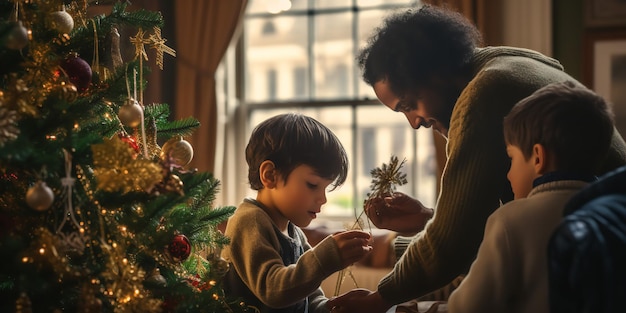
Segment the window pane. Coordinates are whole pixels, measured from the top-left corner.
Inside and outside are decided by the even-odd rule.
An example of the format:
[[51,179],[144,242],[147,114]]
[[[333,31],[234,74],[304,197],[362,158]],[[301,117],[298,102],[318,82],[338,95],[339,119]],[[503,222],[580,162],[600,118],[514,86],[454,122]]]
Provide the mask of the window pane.
[[247,14],[262,14],[271,13],[275,14],[281,12],[291,10],[304,10],[308,9],[308,0],[249,0],[247,6]]
[[308,84],[308,78],[309,64],[307,34],[308,25],[305,16],[276,16],[272,18],[249,18],[245,19],[246,71],[246,100],[254,102],[271,100],[304,99],[309,97]]
[[[371,10],[366,10],[358,12],[358,45],[359,51],[364,47],[368,38],[372,35],[375,28],[379,26],[384,17],[388,12],[383,10],[373,9]],[[376,95],[373,91],[372,87],[365,83],[361,77],[362,72],[360,68],[357,68],[357,71],[358,91],[357,97],[363,99],[376,99]],[[356,60],[356,54],[353,59]]]
[[317,9],[338,8],[344,8],[351,7],[352,5],[352,0],[317,0],[313,2],[314,4],[314,8]]
[[362,7],[375,6],[388,5],[392,4],[395,5],[405,5],[414,4],[420,1],[412,0],[357,0],[357,5]]
[[[419,1],[411,0],[291,0],[250,0],[244,26],[245,101],[250,115],[246,137],[252,128],[262,121],[277,114],[288,112],[298,112],[315,118],[331,129],[340,139],[348,154],[350,165],[347,182],[327,195],[328,201],[324,206],[318,220],[322,220],[353,224],[356,216],[362,212],[362,204],[370,190],[372,169],[390,161],[391,155],[406,160],[401,170],[407,174],[408,184],[398,187],[399,190],[417,198],[426,206],[434,207],[436,198],[436,164],[431,130],[415,131],[409,127],[403,115],[393,112],[381,104],[363,103],[355,106],[352,102],[341,107],[335,100],[376,99],[372,87],[363,82],[360,71],[355,60],[357,51],[362,48],[374,30],[392,10],[416,5]],[[283,102],[297,100],[293,107],[271,107],[266,104],[273,102]],[[248,188],[247,192],[252,197],[255,193]]]
[[354,43],[352,33],[353,15],[350,11],[346,13],[320,14],[315,16],[314,41],[313,45],[314,57],[313,61],[314,67],[315,91],[315,97],[319,99],[345,98],[354,96],[353,89]]
[[425,205],[433,207],[435,203],[436,183],[436,172],[435,153],[432,141],[432,131],[424,129],[417,131],[409,127],[403,115],[392,111],[382,105],[376,106],[359,106],[357,110],[356,119],[358,127],[356,161],[358,168],[352,167],[357,176],[356,180],[360,204],[366,198],[371,189],[371,170],[377,167],[381,167],[383,163],[388,164],[392,156],[396,156],[401,160],[406,159],[401,171],[407,175],[408,183],[402,186],[398,186],[397,190],[416,197]]

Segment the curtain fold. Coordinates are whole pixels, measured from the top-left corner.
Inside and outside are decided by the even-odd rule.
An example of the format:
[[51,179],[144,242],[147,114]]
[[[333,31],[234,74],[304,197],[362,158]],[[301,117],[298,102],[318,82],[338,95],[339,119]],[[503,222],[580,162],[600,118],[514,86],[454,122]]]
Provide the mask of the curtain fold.
[[191,143],[194,149],[194,157],[190,166],[202,171],[214,172],[215,164],[215,155],[217,138],[217,108],[215,72],[237,29],[246,6],[247,0],[177,0],[175,6],[177,52],[175,92],[175,103],[174,110],[177,119],[193,117],[199,120],[200,126],[187,141]]

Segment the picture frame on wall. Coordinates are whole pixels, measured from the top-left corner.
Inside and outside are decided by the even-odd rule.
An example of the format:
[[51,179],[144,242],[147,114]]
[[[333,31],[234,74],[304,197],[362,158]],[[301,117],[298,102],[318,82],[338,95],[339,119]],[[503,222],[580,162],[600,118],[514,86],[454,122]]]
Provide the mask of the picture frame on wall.
[[622,135],[626,138],[626,28],[624,29],[588,32],[584,40],[584,60],[583,83],[589,88],[593,90],[612,104],[615,117],[616,126]]
[[613,27],[626,26],[626,1],[622,0],[585,0],[585,23],[587,27]]

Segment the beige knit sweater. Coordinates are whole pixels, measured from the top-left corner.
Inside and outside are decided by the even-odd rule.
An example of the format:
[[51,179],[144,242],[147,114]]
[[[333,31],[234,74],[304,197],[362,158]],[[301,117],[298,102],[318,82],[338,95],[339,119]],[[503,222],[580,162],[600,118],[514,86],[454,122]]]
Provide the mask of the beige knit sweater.
[[[225,288],[229,297],[242,297],[246,304],[258,307],[262,313],[289,306],[308,298],[308,312],[315,313],[329,312],[325,305],[327,300],[320,287],[321,281],[342,268],[339,252],[336,242],[330,235],[313,248],[307,243],[306,238],[301,229],[291,223],[290,228],[295,232],[289,236],[282,233],[275,225],[267,213],[253,203],[242,202],[228,222],[225,234],[232,241],[223,250],[222,255],[230,264],[229,272],[224,280]],[[295,264],[284,264],[279,239],[282,235],[286,241],[297,241],[294,245],[304,247],[304,252]]]
[[[509,161],[505,149],[501,122],[513,105],[536,90],[550,83],[574,79],[564,72],[562,67],[557,61],[530,50],[507,47],[488,47],[478,49],[472,62],[475,69],[475,75],[456,102],[451,118],[447,148],[447,162],[442,176],[440,192],[435,210],[435,216],[426,226],[424,230],[409,241],[400,239],[396,240],[396,250],[402,251],[406,250],[393,269],[379,284],[378,291],[387,302],[396,304],[417,298],[444,286],[460,275],[466,273],[475,257],[482,238],[486,221],[490,214],[502,204],[512,199],[512,193],[506,177]],[[620,135],[616,133],[602,173],[626,163],[626,145]]]

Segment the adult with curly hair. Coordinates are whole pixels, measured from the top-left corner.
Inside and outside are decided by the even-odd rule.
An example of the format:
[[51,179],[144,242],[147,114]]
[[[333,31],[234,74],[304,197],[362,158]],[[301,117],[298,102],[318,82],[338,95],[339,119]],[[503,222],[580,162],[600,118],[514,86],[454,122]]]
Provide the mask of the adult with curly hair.
[[[357,57],[365,82],[372,86],[379,100],[390,109],[405,115],[412,128],[431,127],[447,138],[447,161],[442,175],[440,193],[434,210],[425,207],[416,199],[400,192],[368,201],[364,208],[375,226],[400,232],[418,233],[411,237],[398,237],[395,241],[396,254],[399,258],[393,270],[380,281],[376,291],[357,289],[333,299],[327,303],[336,312],[384,312],[394,305],[422,297],[447,285],[467,272],[475,257],[482,239],[487,217],[502,204],[514,199],[511,187],[506,177],[510,162],[507,156],[502,132],[503,118],[518,101],[550,83],[576,80],[566,73],[559,61],[531,50],[506,46],[481,47],[481,35],[475,26],[457,12],[442,7],[426,6],[389,15]],[[597,175],[626,164],[626,144],[620,135],[614,131],[610,149]]]

